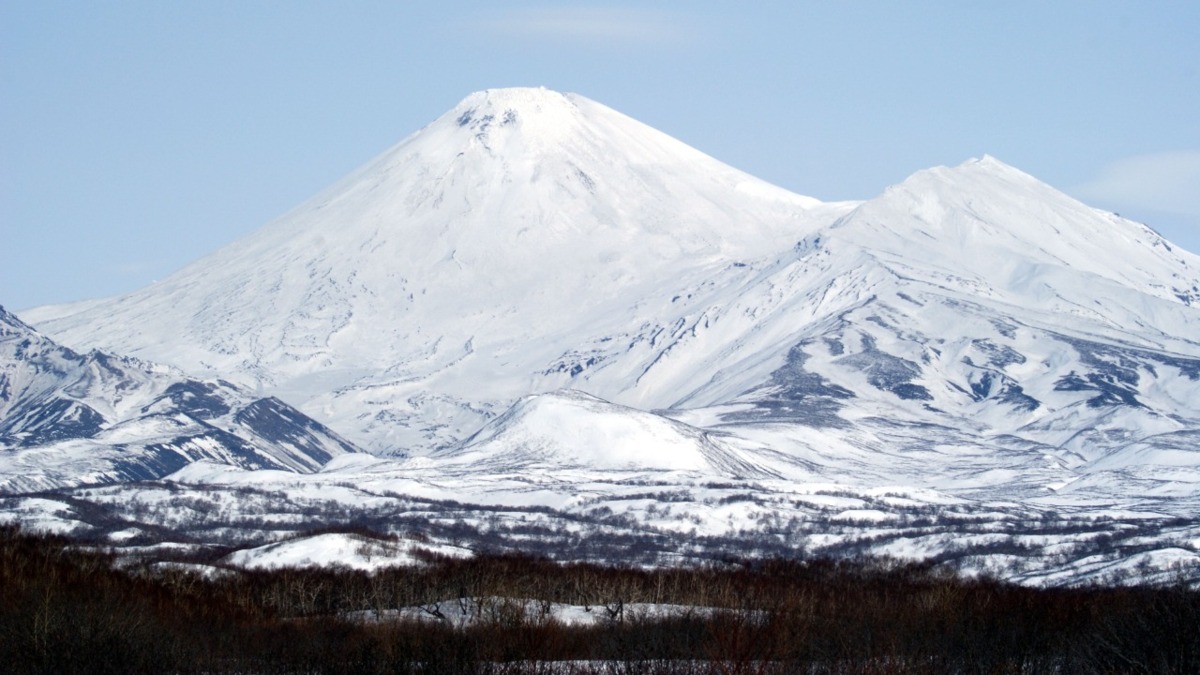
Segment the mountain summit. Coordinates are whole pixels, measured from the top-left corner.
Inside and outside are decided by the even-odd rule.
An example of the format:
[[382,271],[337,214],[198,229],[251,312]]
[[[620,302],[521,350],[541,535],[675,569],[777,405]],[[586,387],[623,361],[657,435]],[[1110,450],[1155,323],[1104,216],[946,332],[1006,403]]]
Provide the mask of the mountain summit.
[[833,229],[834,234],[898,259],[938,258],[941,268],[988,279],[991,285],[1021,293],[1017,286],[1031,277],[1029,266],[1066,269],[1091,275],[1166,299],[1191,301],[1188,275],[1195,272],[1196,257],[1173,247],[1149,227],[1091,208],[1025,173],[987,155],[952,168],[940,167],[920,171],[859,207]]
[[[425,454],[440,448],[475,457],[464,442],[521,398],[570,388],[618,405],[570,405],[574,419],[638,408],[805,455],[819,444],[860,448],[926,446],[933,427],[955,442],[1049,456],[1114,453],[1153,434],[1177,434],[1200,425],[1200,261],[1141,225],[1091,208],[991,157],[925,170],[865,202],[827,204],[769,185],[587,98],[540,89],[497,89],[472,94],[445,114],[291,213],[160,282],[122,297],[30,311],[23,318],[69,346],[96,347],[170,363],[198,376],[217,375],[288,401],[376,452]],[[521,427],[536,415],[508,415],[501,438],[552,438]]]

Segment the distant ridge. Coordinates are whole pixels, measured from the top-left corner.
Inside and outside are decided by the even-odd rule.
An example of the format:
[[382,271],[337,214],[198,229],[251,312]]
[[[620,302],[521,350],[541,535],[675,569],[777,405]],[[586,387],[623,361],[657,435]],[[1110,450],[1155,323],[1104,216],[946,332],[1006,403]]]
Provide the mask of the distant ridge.
[[256,398],[227,382],[190,379],[175,369],[96,351],[82,355],[54,343],[0,307],[0,493],[43,490],[81,485],[157,479],[200,459],[246,469],[270,469],[291,472],[313,472],[338,455],[359,452],[353,445],[276,398]]

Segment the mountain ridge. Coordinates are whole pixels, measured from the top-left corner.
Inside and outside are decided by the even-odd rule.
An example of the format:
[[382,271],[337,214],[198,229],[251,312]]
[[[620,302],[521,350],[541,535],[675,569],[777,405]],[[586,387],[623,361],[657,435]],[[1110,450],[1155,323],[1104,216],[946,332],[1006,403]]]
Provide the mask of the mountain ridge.
[[313,472],[337,455],[359,451],[348,441],[274,397],[257,398],[223,380],[207,381],[190,378],[173,368],[95,350],[83,355],[54,343],[0,306],[0,493],[160,478],[196,460],[211,460],[242,468]]
[[[1170,361],[1200,359],[1200,314],[1191,305],[1200,258],[1176,249],[1147,227],[1097,211],[991,156],[921,171],[867,201],[826,204],[767,185],[585,97],[537,89],[479,91],[310,201],[260,230],[143,291],[85,305],[28,311],[30,321],[71,343],[87,341],[137,355],[148,354],[196,373],[225,377],[284,398],[382,454],[425,453],[459,444],[523,396],[568,388],[641,410],[742,406],[730,420],[779,420],[837,426],[880,415],[1019,435],[1042,419],[1099,399],[1127,406],[1148,396],[1131,385],[1175,391],[1154,374]],[[1120,357],[1138,362],[1143,374],[1104,375],[1105,361]],[[1160,397],[1165,416],[1194,416],[1177,397]]]

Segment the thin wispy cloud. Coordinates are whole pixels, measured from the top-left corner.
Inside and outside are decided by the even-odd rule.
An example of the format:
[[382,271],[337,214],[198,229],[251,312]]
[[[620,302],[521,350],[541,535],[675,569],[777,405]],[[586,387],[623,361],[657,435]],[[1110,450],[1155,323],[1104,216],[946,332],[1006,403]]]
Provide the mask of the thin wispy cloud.
[[105,268],[105,272],[110,275],[122,277],[135,276],[139,276],[154,270],[156,266],[152,263],[145,261],[132,261],[110,264]]
[[697,36],[697,29],[690,16],[679,12],[618,8],[583,8],[556,8],[526,9],[485,13],[476,17],[475,25],[481,30],[494,35],[540,41],[595,46],[627,46],[680,47],[694,42]]
[[1200,217],[1200,150],[1182,150],[1133,156],[1108,163],[1095,178],[1076,188],[1073,192],[1085,200],[1093,200],[1164,212]]

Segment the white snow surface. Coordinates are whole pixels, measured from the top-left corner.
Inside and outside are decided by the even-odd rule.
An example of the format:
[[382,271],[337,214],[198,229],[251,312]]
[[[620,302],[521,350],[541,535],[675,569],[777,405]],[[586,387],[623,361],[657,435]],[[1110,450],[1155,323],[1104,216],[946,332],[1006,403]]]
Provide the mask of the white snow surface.
[[702,430],[658,415],[610,403],[577,391],[563,390],[555,393],[526,397],[455,449],[436,453],[432,458],[440,464],[454,464],[486,473],[490,465],[503,471],[576,468],[599,470],[630,471],[647,470],[696,472],[707,475],[730,473],[755,475],[755,468],[740,457],[738,452]]
[[462,557],[471,553],[451,547],[423,545],[410,541],[392,541],[345,533],[328,533],[308,536],[237,551],[226,557],[223,562],[231,566],[250,569],[321,567],[339,566],[368,571],[389,567],[422,564],[422,559],[414,552],[419,548],[440,554]]

